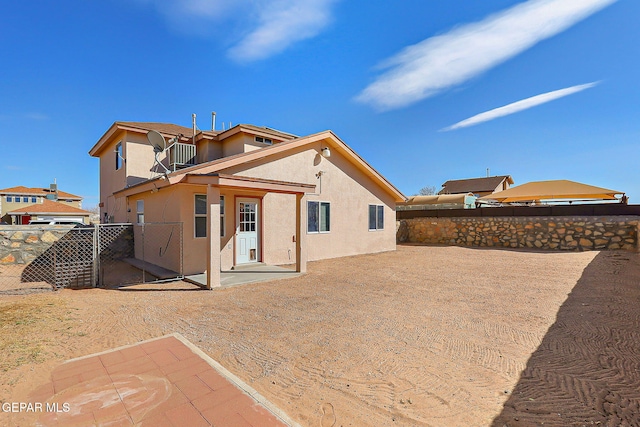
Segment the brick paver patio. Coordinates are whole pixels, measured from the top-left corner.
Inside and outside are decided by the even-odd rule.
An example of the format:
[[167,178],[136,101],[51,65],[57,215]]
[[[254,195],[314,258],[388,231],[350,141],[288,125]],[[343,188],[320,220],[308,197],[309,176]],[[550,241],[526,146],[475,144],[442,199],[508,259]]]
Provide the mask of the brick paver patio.
[[227,371],[178,334],[174,334],[156,339],[102,353],[68,361],[55,369],[51,374],[51,381],[32,393],[29,400],[47,405],[47,410],[40,413],[39,424],[47,426],[85,426],[89,425],[175,427],[187,426],[270,427],[297,426],[287,416],[252,389]]

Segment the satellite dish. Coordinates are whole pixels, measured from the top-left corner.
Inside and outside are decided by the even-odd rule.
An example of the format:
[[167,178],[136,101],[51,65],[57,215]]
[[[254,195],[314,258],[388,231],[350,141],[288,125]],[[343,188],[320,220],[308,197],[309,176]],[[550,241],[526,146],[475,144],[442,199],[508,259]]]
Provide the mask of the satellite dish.
[[149,143],[153,148],[155,153],[160,153],[165,151],[166,147],[166,143],[164,138],[159,132],[154,130],[150,130],[147,134],[147,138]]
[[163,136],[159,132],[154,130],[150,130],[147,134],[147,139],[149,143],[153,148],[154,153],[155,157],[155,162],[165,170],[165,175],[170,171],[158,158],[160,154],[166,150],[166,142]]

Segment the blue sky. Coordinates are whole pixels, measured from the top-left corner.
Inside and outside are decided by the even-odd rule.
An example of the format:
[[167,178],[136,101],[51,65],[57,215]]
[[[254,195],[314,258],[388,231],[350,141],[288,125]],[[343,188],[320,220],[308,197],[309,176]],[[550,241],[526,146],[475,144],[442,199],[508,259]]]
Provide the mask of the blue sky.
[[632,203],[640,203],[640,171],[638,160],[640,136],[639,27],[640,2],[633,0],[474,0],[378,2],[354,0],[174,0],[26,1],[5,3],[0,18],[0,159],[0,188],[15,186],[46,186],[56,178],[60,189],[85,197],[85,208],[98,203],[98,161],[86,153],[114,121],[158,121],[190,126],[192,113],[197,113],[199,128],[209,129],[211,111],[217,111],[217,123],[249,123],[303,135],[331,129],[408,196],[425,186],[440,186],[445,180],[475,177],[510,174],[517,184],[545,179],[570,179],[626,192]]

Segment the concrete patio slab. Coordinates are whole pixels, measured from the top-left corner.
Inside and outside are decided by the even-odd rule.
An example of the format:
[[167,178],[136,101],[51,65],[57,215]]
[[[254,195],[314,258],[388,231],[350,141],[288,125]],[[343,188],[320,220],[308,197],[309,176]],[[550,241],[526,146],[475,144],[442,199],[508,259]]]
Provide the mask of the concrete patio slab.
[[175,333],[162,337],[68,361],[57,367],[51,374],[50,382],[31,392],[30,400],[48,409],[39,414],[38,425],[49,426],[76,426],[99,425],[138,426],[204,426],[272,427],[299,426],[256,391],[231,373],[179,334]]
[[[282,267],[263,264],[255,264],[238,266],[234,270],[224,271],[221,272],[221,287],[230,287],[245,284],[273,280],[300,276],[302,274],[293,270]],[[202,286],[206,286],[208,276],[204,273],[195,275],[185,276],[183,280]]]

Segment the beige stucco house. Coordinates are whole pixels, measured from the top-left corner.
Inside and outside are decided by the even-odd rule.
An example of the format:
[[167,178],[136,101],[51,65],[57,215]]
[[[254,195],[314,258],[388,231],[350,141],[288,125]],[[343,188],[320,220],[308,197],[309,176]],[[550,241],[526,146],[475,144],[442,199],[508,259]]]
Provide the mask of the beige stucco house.
[[82,209],[82,197],[59,190],[56,184],[52,184],[49,188],[36,188],[20,186],[0,189],[0,220],[10,224],[28,224],[32,220],[59,219],[88,223],[91,213]]
[[[182,222],[184,235],[184,275],[208,272],[208,284],[213,287],[220,285],[219,272],[238,265],[261,262],[272,265],[295,263],[297,271],[306,271],[306,261],[391,250],[395,250],[395,205],[405,199],[404,195],[359,156],[330,130],[302,137],[264,127],[238,125],[226,130],[200,131],[172,124],[132,122],[115,122],[88,153],[100,159],[100,198],[102,222]],[[156,153],[146,138],[149,131],[157,131],[163,136],[169,148]]]

